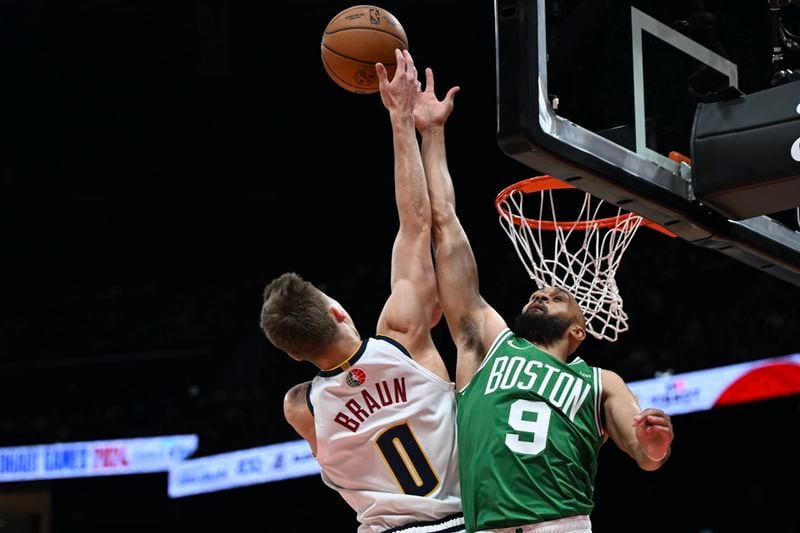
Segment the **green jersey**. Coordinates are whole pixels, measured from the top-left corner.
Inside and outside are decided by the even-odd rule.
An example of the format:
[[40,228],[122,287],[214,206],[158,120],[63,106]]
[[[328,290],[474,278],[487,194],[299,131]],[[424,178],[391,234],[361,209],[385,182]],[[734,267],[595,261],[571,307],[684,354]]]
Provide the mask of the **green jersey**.
[[593,508],[593,495],[598,451],[604,439],[600,415],[600,403],[602,388],[600,369],[592,367],[579,358],[565,364],[509,330],[504,330],[495,341],[472,380],[457,396],[457,431],[462,503],[467,531],[511,527],[578,515],[589,515]]

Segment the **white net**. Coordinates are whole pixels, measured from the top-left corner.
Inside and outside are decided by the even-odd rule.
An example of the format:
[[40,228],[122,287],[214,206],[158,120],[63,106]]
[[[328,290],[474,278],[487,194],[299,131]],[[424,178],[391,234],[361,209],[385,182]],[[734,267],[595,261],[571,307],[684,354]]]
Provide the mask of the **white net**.
[[[584,313],[587,331],[596,338],[615,342],[619,334],[628,330],[628,317],[623,308],[623,302],[615,278],[623,255],[644,219],[637,215],[606,205],[604,209],[612,208],[612,214],[600,218],[604,200],[570,187],[574,194],[584,195],[582,202],[578,202],[577,213],[565,221],[557,217],[553,189],[538,190],[534,193],[526,193],[520,188],[498,197],[497,202],[501,225],[511,241],[526,270],[538,287],[555,286],[570,291],[576,298]],[[524,214],[524,201],[526,197],[539,197],[539,212]],[[566,192],[558,188],[560,195]],[[556,178],[540,177],[552,180]]]

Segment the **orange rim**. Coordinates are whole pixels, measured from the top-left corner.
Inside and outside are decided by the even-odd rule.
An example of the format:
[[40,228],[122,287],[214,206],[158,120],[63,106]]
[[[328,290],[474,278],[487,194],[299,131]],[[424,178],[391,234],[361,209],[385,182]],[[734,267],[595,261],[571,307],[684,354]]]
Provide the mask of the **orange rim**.
[[543,175],[526,179],[510,185],[502,190],[495,199],[495,206],[500,215],[510,220],[516,225],[520,226],[525,225],[533,228],[554,231],[557,227],[566,230],[573,230],[585,231],[591,227],[613,228],[633,217],[642,218],[642,225],[671,237],[678,236],[655,222],[630,212],[616,216],[583,221],[547,221],[529,218],[516,215],[503,208],[503,205],[514,192],[518,192],[527,194],[549,190],[564,189],[575,189],[575,187],[563,181],[548,175]]

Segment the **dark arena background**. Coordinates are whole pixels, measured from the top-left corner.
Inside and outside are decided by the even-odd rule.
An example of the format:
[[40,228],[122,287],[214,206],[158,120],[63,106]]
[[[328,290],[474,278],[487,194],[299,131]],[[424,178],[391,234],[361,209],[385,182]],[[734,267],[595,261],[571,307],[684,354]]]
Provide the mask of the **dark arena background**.
[[[371,334],[389,288],[389,259],[397,222],[394,202],[391,129],[378,94],[350,94],[330,81],[320,62],[320,40],[327,21],[350,4],[339,1],[299,0],[289,3],[200,0],[192,2],[3,0],[0,4],[0,401],[0,447],[197,434],[196,458],[298,439],[282,415],[282,396],[292,384],[313,377],[314,367],[295,362],[266,343],[257,323],[265,282],[286,270],[301,273],[343,303],[364,336]],[[593,520],[595,532],[800,532],[796,504],[800,474],[800,396],[791,392],[757,401],[672,416],[676,435],[670,462],[656,473],[645,473],[611,443],[601,451]],[[580,351],[591,364],[615,370],[628,382],[800,353],[800,287],[721,254],[642,228],[627,251],[617,278],[631,327],[615,344],[590,339]],[[461,87],[447,131],[448,154],[461,216],[476,253],[484,297],[508,318],[518,311],[534,288],[499,223],[493,200],[504,186],[536,174],[498,148],[493,4],[487,0],[390,0],[381,4],[403,23],[417,67],[433,67],[439,96],[454,84]],[[166,472],[0,482],[0,533],[75,533],[356,531],[355,515],[341,498],[314,475],[177,498],[168,497]],[[737,18],[716,16],[720,34],[748,92],[771,86],[769,1],[741,1]],[[699,25],[726,2],[678,2],[698,18],[674,23]],[[785,1],[783,22],[795,34],[800,34],[800,6]],[[576,75],[571,87],[594,98],[602,80]],[[449,363],[454,366],[454,351],[443,322],[433,332]],[[800,69],[800,51],[786,50],[786,69]],[[796,232],[795,210],[780,216]]]

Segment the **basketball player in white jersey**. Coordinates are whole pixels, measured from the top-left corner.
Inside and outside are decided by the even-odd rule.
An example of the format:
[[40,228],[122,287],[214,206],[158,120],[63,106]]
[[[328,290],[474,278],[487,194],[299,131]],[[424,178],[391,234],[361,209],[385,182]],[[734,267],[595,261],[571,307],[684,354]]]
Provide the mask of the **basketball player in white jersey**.
[[392,253],[391,292],[379,317],[375,336],[362,338],[350,316],[338,302],[295,273],[284,273],[266,286],[260,324],[270,342],[296,360],[310,362],[320,369],[314,380],[291,387],[284,399],[285,418],[309,444],[321,468],[322,481],[341,495],[356,512],[360,533],[385,532],[463,532],[455,432],[455,390],[445,365],[432,340],[430,330],[441,317],[431,253],[431,210],[413,116],[414,103],[421,90],[410,53],[396,50],[397,70],[390,82],[383,64],[376,64],[382,102],[389,112],[394,144],[396,202],[400,222]]

